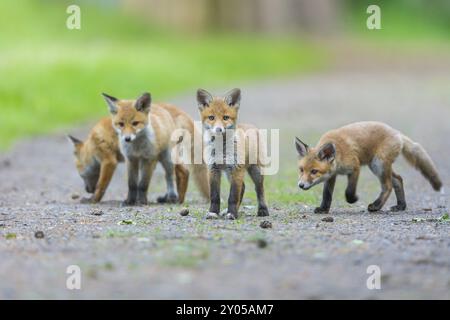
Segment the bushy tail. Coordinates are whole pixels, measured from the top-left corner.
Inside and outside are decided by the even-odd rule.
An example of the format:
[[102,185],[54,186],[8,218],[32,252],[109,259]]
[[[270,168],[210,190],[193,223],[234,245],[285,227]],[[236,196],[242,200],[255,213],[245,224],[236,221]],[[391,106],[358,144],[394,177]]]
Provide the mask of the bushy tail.
[[403,141],[403,147],[402,152],[407,161],[413,166],[420,171],[425,178],[429,181],[432,186],[434,190],[439,191],[442,187],[442,182],[439,176],[435,166],[433,162],[430,157],[425,150],[420,144],[413,141],[409,138],[403,135],[402,137]]

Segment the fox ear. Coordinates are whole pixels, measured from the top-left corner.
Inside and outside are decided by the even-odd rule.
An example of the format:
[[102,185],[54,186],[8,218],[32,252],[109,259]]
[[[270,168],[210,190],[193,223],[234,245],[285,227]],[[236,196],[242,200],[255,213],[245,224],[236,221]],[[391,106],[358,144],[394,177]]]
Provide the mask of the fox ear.
[[309,146],[301,141],[297,136],[295,139],[295,143],[296,149],[300,157],[305,157],[309,150]]
[[231,90],[227,93],[226,94],[224,98],[224,101],[231,107],[239,108],[240,104],[241,96],[241,90],[238,88],[236,88]]
[[116,103],[117,103],[118,99],[109,95],[105,93],[102,93],[102,95],[107,103],[111,114],[116,114],[118,110]]
[[76,147],[77,147],[81,146],[83,142],[80,140],[76,138],[71,135],[67,135],[68,140]]
[[332,143],[327,143],[321,147],[318,153],[318,156],[321,161],[325,160],[329,162],[331,162],[333,161],[335,157],[336,151],[335,145]]
[[198,89],[197,92],[197,100],[198,106],[201,112],[205,107],[209,107],[209,106],[213,99],[212,95],[207,91],[203,89]]
[[138,111],[147,113],[150,111],[151,105],[151,97],[150,93],[146,92],[145,92],[137,99],[135,103],[135,107]]

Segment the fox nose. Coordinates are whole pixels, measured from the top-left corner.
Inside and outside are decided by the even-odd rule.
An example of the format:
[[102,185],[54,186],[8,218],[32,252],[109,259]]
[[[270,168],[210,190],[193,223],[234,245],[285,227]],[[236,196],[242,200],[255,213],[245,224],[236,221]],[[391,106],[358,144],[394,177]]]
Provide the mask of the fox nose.
[[127,136],[123,139],[127,142],[130,142],[131,141],[131,137]]
[[298,184],[299,188],[304,189],[304,185],[305,186],[303,182],[299,182]]
[[215,129],[216,133],[222,133],[223,132],[223,128],[219,127],[218,127]]

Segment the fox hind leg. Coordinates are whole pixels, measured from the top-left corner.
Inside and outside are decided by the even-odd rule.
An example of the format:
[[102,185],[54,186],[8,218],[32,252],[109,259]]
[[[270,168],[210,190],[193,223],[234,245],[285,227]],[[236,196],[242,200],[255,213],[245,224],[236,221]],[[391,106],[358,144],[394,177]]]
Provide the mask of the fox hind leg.
[[266,203],[264,189],[264,177],[261,173],[261,172],[260,168],[256,165],[252,165],[248,167],[248,172],[251,178],[255,185],[255,190],[257,195],[258,205],[258,210],[257,215],[262,217],[263,216],[268,216],[269,214],[268,208]]
[[174,165],[171,159],[170,151],[167,149],[161,154],[160,161],[165,171],[165,176],[167,187],[167,192],[163,197],[158,197],[157,201],[160,203],[176,203],[178,200],[178,196],[175,189],[174,180]]
[[392,169],[391,163],[383,163],[379,158],[374,158],[371,162],[369,166],[371,170],[379,179],[381,186],[381,191],[377,199],[372,203],[368,207],[368,211],[372,212],[381,210],[385,203],[389,197],[392,191],[393,186]]
[[397,205],[390,207],[391,211],[403,211],[405,210],[407,205],[406,204],[405,194],[404,190],[403,181],[402,177],[394,172],[392,172],[392,182],[394,190],[397,200]]
[[175,164],[175,176],[177,188],[178,197],[179,203],[183,203],[185,198],[185,195],[187,190],[189,178],[189,172],[185,166],[181,164],[177,164],[176,166]]

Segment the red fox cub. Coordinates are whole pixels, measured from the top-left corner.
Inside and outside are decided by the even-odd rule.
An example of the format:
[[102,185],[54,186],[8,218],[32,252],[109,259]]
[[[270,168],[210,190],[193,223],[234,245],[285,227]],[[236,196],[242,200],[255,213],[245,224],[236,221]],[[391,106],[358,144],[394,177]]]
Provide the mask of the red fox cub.
[[402,177],[393,171],[392,165],[401,152],[411,165],[418,169],[430,183],[435,191],[439,191],[443,186],[433,162],[422,146],[386,124],[378,122],[358,122],[328,132],[322,136],[316,147],[311,148],[296,137],[295,145],[299,156],[299,188],[306,190],[324,181],[323,197],[321,205],[315,209],[314,213],[325,213],[329,212],[334,187],[337,175],[347,175],[348,183],[345,193],[347,203],[353,203],[357,201],[356,189],[361,165],[368,165],[371,171],[379,178],[381,185],[381,192],[376,200],[368,206],[368,211],[377,211],[381,209],[387,200],[393,188],[397,199],[397,204],[390,209],[394,211],[402,211],[406,209],[406,203]]
[[[112,125],[118,135],[120,150],[127,160],[128,174],[128,196],[123,205],[147,204],[147,192],[152,175],[158,161],[162,164],[166,174],[167,192],[164,196],[158,198],[158,202],[163,203],[183,202],[187,188],[189,173],[188,169],[181,163],[175,166],[171,158],[171,150],[177,141],[173,139],[172,135],[176,129],[184,129],[193,134],[194,127],[192,119],[177,107],[165,104],[152,104],[150,93],[145,93],[135,100],[120,100],[106,94],[103,95],[109,107],[112,120]],[[206,165],[193,165],[193,173],[200,190],[205,197],[209,196],[208,178]],[[177,181],[178,196],[174,184],[174,170]],[[182,135],[179,140],[182,141]]]
[[95,203],[101,200],[110,182],[118,163],[125,161],[119,149],[119,144],[116,133],[112,125],[111,117],[107,117],[100,120],[91,131],[86,141],[84,142],[72,136],[68,136],[74,146],[75,163],[78,171],[84,182],[86,192],[94,194],[91,198],[84,198],[80,201],[84,203]]
[[[197,94],[197,100],[203,126],[203,139],[205,159],[209,167],[210,189],[210,207],[206,218],[218,218],[220,210],[220,189],[222,170],[226,173],[231,186],[228,200],[227,219],[236,219],[238,215],[238,210],[242,200],[245,189],[244,176],[247,170],[255,186],[258,202],[257,216],[268,216],[269,214],[265,199],[263,182],[264,178],[261,172],[261,166],[257,148],[252,148],[251,143],[247,144],[247,133],[251,131],[257,134],[257,129],[251,125],[237,124],[238,110],[240,105],[241,93],[239,89],[233,89],[223,97],[214,97],[204,89],[198,89]],[[244,149],[235,150],[235,145],[244,142]],[[259,135],[257,135],[257,144],[259,144]],[[255,161],[248,161],[253,157]],[[244,161],[238,161],[239,157]],[[223,153],[219,154],[218,149]]]

